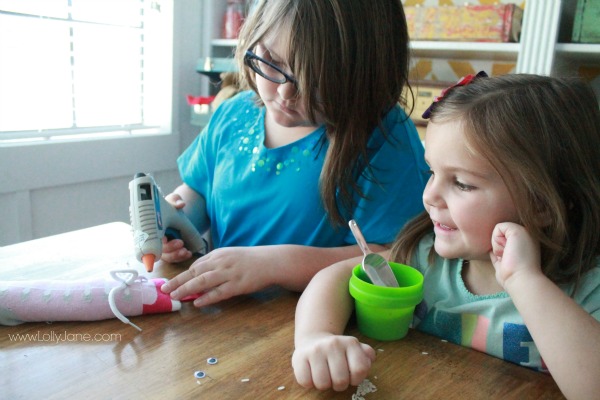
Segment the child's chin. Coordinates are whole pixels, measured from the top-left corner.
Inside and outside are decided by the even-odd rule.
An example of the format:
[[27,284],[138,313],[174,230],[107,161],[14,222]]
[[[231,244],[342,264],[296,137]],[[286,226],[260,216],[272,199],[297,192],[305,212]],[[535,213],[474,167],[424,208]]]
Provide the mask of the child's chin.
[[436,240],[436,242],[434,246],[435,251],[440,257],[448,259],[463,258],[464,254],[461,253],[442,244],[438,244]]

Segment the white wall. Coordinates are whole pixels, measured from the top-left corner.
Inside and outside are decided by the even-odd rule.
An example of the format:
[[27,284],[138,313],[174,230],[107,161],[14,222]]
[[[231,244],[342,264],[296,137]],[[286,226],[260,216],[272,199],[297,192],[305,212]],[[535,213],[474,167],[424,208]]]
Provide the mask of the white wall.
[[134,138],[0,148],[0,246],[6,245],[115,221],[129,222],[129,198],[128,183],[136,172],[151,172],[166,195],[180,183],[176,165],[176,157],[193,139],[199,131],[198,127],[189,124],[190,116],[185,96],[189,94],[199,94],[204,78],[195,72],[196,63],[202,52],[202,16],[203,8],[201,0],[176,0],[174,6],[175,42],[173,69],[174,84],[173,91],[173,136]]

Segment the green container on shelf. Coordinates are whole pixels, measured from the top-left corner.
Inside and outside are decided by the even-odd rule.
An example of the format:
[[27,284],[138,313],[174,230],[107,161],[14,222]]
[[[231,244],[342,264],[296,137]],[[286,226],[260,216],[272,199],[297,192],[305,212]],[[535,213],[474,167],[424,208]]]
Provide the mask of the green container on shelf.
[[600,0],[578,0],[575,15],[572,37],[572,41],[578,43],[600,43]]

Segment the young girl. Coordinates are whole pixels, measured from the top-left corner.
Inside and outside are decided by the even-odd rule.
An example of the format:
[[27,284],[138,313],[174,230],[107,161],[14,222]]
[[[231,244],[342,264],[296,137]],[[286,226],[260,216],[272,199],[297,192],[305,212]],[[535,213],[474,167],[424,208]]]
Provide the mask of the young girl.
[[[276,284],[295,290],[302,290],[317,271],[334,262],[361,254],[345,222],[356,218],[369,242],[383,245],[393,242],[396,233],[405,222],[423,210],[420,197],[426,181],[423,147],[413,125],[397,103],[407,82],[408,62],[408,36],[405,18],[400,0],[269,0],[256,3],[241,32],[236,55],[243,79],[252,90],[243,92],[219,107],[206,128],[178,160],[183,183],[167,198],[193,216],[204,198],[215,250],[195,261],[189,269],[173,279],[161,288],[175,299],[203,292],[194,304],[200,306]],[[192,256],[179,240],[165,244],[163,260],[178,263]]]
[[[476,77],[468,76],[446,92],[423,116],[431,115],[425,139],[425,154],[431,175],[423,195],[426,212],[407,224],[386,256],[419,269],[424,274],[424,301],[416,308],[414,325],[417,329],[521,365],[550,372],[567,398],[596,398],[600,392],[600,266],[600,116],[597,100],[589,86],[576,80],[527,75],[512,75],[490,78],[481,73]],[[339,390],[359,384],[367,375],[375,356],[374,348],[342,334],[354,306],[347,289],[352,267],[361,259],[353,259],[336,264],[318,273],[301,296],[296,315],[296,348],[292,361],[298,382],[303,386]]]

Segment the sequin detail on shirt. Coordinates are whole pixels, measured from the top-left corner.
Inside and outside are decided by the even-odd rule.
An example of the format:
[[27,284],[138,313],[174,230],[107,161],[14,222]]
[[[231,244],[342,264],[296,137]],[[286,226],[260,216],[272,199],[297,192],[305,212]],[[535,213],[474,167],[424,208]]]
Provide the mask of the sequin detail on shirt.
[[[275,175],[279,175],[285,171],[300,172],[304,161],[312,155],[314,151],[318,151],[318,140],[320,136],[316,131],[301,139],[286,146],[274,149],[268,149],[263,145],[264,139],[264,129],[259,125],[264,122],[264,110],[259,110],[254,119],[250,114],[244,125],[239,127],[236,132],[239,153],[250,157],[250,167],[252,172],[274,173]],[[239,118],[233,118],[231,123],[236,123]],[[247,115],[252,111],[246,110]],[[317,129],[321,131],[322,127]]]

